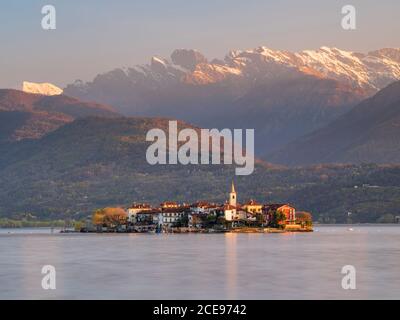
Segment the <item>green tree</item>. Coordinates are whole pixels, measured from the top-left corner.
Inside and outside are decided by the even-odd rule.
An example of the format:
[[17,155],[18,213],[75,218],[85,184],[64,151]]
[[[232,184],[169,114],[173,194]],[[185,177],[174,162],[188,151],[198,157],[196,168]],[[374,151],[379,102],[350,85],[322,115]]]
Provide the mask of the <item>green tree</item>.
[[80,230],[84,227],[85,223],[82,221],[75,221],[74,224],[74,230],[77,231],[82,231]]
[[393,223],[395,222],[395,218],[394,215],[390,214],[385,214],[376,220],[378,221],[376,222],[381,223]]
[[285,227],[285,223],[286,217],[284,213],[278,210],[276,210],[272,213],[271,218],[271,220],[269,224],[269,227],[276,228],[284,229]]
[[303,211],[300,211],[296,212],[296,223],[303,225],[301,226],[312,227],[313,223],[312,221],[312,217],[311,213]]

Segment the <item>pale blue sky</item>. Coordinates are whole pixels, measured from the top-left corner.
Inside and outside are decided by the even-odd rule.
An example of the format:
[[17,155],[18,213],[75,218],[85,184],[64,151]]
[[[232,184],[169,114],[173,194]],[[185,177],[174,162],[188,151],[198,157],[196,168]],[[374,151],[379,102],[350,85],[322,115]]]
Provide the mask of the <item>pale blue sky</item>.
[[[277,1],[261,0],[140,0],[86,0],[82,1],[54,0],[7,0],[2,0],[0,15],[0,88],[9,87],[17,88],[23,80],[52,83],[62,86],[77,79],[90,80],[97,74],[118,67],[146,63],[153,54],[168,57],[175,48],[196,48],[210,58],[222,58],[230,49],[245,49],[264,45],[272,48],[292,50],[314,49],[324,45],[365,52],[384,47],[400,47],[400,0],[281,0]],[[357,9],[357,31],[344,31],[341,27],[341,6],[352,3]],[[57,31],[45,31],[41,29],[41,7],[47,4],[54,4],[57,10]]]

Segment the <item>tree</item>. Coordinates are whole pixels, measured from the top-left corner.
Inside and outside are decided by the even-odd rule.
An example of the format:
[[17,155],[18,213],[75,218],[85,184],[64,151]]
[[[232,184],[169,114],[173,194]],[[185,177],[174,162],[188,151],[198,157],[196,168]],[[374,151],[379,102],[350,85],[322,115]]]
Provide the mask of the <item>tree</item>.
[[394,215],[390,214],[384,214],[384,215],[379,218],[378,218],[377,222],[380,223],[393,223],[395,222],[395,218]]
[[184,214],[176,223],[175,227],[187,227],[189,222],[188,215]]
[[92,222],[95,226],[103,226],[105,222],[105,214],[104,209],[98,209],[93,213]]
[[285,227],[285,225],[286,217],[284,213],[278,210],[275,210],[271,215],[271,221],[269,222],[269,226],[273,228],[277,228],[284,229]]
[[83,221],[75,221],[74,223],[74,227],[75,231],[81,231],[83,227],[85,224],[85,222]]
[[296,222],[302,225],[303,226],[311,227],[312,225],[312,217],[311,213],[307,212],[299,211],[301,212],[296,212]]
[[105,226],[114,228],[126,223],[127,221],[127,213],[121,208],[103,208],[105,209],[96,210],[93,216],[93,224],[97,226]]
[[197,214],[193,214],[192,217],[192,225],[195,226],[202,225],[203,223],[203,221],[201,217]]

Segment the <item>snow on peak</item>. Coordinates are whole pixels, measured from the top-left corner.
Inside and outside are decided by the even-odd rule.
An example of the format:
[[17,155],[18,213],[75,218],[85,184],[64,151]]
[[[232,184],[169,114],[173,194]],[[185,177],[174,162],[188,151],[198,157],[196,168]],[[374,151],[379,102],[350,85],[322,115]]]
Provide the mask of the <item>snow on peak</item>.
[[[293,73],[311,75],[320,78],[332,79],[358,89],[360,88],[369,92],[374,92],[385,87],[392,82],[400,80],[400,48],[386,48],[367,53],[362,53],[344,50],[334,47],[322,46],[318,49],[293,52],[282,50],[276,50],[262,45],[254,49],[240,50],[233,50],[228,53],[223,60],[214,59],[210,61],[197,50],[185,49],[176,49],[169,58],[165,58],[154,56],[149,64],[122,69],[132,85],[159,87],[183,83],[196,85],[217,84],[222,82],[243,84],[244,83],[255,83],[288,77]],[[100,76],[108,80],[113,71]],[[80,91],[84,91],[86,86],[78,85]]]
[[37,83],[24,81],[22,85],[22,91],[26,93],[37,94],[51,96],[57,95],[61,95],[63,92],[63,90],[56,86],[50,83]]
[[322,46],[316,50],[306,50],[299,52],[292,52],[275,50],[262,46],[255,49],[238,52],[231,51],[227,58],[229,63],[240,68],[248,68],[255,65],[259,70],[263,61],[266,63],[273,63],[289,67],[293,67],[303,72],[306,70],[308,73],[321,75],[326,78],[334,79],[353,86],[358,87],[375,90],[379,90],[392,82],[400,79],[400,53],[398,49],[389,48],[379,50],[366,54],[343,50],[334,47]]

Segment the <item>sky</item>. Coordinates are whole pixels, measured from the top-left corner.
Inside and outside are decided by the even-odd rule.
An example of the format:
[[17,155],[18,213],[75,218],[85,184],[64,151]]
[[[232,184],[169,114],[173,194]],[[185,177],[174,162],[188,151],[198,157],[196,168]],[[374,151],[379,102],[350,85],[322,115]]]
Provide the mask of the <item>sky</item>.
[[[307,49],[316,49],[322,46],[333,46],[347,50],[365,52],[385,47],[400,47],[400,0],[281,0],[277,1],[263,0],[91,0],[80,1],[56,0],[2,0],[0,8],[0,88],[20,88],[22,81],[50,82],[62,87],[77,80],[91,81],[96,75],[116,68],[148,63],[153,55],[168,57],[174,49],[181,48],[197,49],[209,58],[222,58],[232,49],[249,49],[264,45],[273,49],[296,51]],[[346,3],[356,7],[357,30],[345,31],[341,26],[341,9]],[[56,30],[43,30],[41,26],[43,5],[53,4],[56,9]]]

